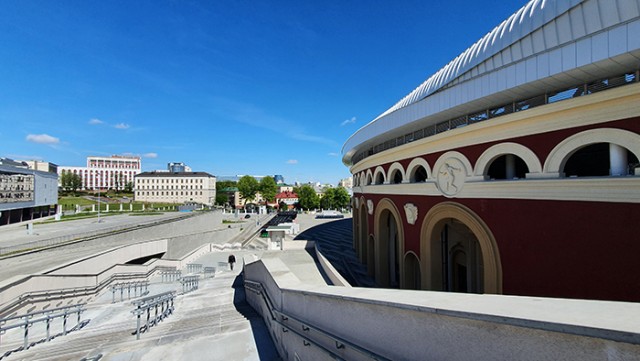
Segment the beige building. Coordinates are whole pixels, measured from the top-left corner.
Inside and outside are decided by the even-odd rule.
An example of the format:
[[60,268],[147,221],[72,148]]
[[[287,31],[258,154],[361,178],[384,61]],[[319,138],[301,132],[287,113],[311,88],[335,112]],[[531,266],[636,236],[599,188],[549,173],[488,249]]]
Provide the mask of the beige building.
[[208,205],[210,206],[214,204],[216,195],[216,177],[205,172],[177,172],[173,173],[165,172],[144,172],[135,176],[134,191],[134,196],[136,201],[146,202],[173,203],[179,204],[187,202],[193,202]]

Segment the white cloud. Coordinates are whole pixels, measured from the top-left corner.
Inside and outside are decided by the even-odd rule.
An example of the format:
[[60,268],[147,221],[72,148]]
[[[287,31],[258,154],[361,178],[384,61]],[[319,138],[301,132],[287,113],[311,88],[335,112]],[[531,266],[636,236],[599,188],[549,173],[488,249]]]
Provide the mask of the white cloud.
[[145,158],[157,158],[158,156],[158,154],[153,152],[149,152],[151,153],[146,153],[142,155]]
[[288,159],[286,163],[289,164],[297,164],[298,162],[298,160],[292,159],[289,160]]
[[88,123],[91,125],[96,125],[103,124],[105,123],[101,120],[96,118],[91,118],[93,119],[90,119]]
[[341,126],[344,126],[348,124],[352,124],[355,123],[356,119],[356,117],[352,117],[352,118],[344,120],[341,124]]
[[53,144],[57,144],[60,142],[59,138],[54,137],[46,134],[31,134],[27,135],[26,140],[34,143],[43,144],[47,144],[51,145]]
[[340,155],[339,154],[334,152],[331,152],[327,154],[330,156],[336,157]]
[[119,129],[126,129],[130,128],[130,125],[125,123],[119,123],[115,125],[114,124],[114,128]]

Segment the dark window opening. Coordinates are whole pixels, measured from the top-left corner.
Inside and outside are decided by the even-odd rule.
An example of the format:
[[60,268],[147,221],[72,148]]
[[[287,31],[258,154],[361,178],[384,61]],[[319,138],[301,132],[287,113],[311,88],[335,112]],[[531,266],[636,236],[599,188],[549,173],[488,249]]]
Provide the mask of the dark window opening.
[[400,184],[402,181],[402,175],[400,171],[396,170],[393,174],[392,177],[393,181],[393,184]]
[[566,177],[608,176],[610,167],[609,150],[609,143],[598,143],[583,147],[570,156],[566,163],[563,171]]
[[[491,164],[487,173],[488,179],[499,180],[503,180],[507,179],[507,155],[502,155],[495,159]],[[510,177],[510,179],[517,178],[524,179],[526,175],[529,171],[527,166],[525,162],[520,157],[513,155],[514,161],[513,177]]]
[[376,177],[375,185],[376,184],[383,184],[384,182],[384,178],[382,174],[383,173],[379,173]]
[[428,176],[427,173],[426,169],[422,166],[418,166],[415,170],[411,181],[415,183],[424,182],[426,182]]

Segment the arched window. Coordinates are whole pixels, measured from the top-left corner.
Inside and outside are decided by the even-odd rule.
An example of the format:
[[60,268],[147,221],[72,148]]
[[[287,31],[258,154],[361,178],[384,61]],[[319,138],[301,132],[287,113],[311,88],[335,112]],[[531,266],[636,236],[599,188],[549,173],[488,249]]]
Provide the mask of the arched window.
[[[571,155],[566,163],[563,171],[566,177],[584,177],[595,176],[626,175],[633,171],[638,162],[637,157],[626,149],[621,147],[616,148],[612,151],[610,143],[596,143],[581,148]],[[619,159],[616,161],[623,164],[612,164],[612,155],[615,163],[616,156],[611,153],[616,151]],[[615,168],[623,168],[616,172]]]
[[376,176],[375,180],[375,184],[379,185],[384,183],[384,176],[382,172],[379,172]]
[[395,170],[392,175],[391,180],[392,183],[395,184],[400,184],[402,181],[402,175],[400,171],[399,170]]
[[423,166],[419,165],[412,171],[410,178],[410,182],[413,183],[417,183],[426,182],[428,175],[427,171]]
[[508,179],[524,179],[526,175],[529,171],[527,165],[524,160],[517,156],[512,154],[506,154],[498,157],[492,162],[488,170],[487,175],[489,179],[501,180]]

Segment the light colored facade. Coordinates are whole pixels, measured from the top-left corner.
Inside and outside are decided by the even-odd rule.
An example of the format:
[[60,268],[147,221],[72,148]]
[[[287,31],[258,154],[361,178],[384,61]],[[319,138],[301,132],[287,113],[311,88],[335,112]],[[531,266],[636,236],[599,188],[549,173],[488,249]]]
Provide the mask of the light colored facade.
[[26,168],[26,164],[18,166],[16,166],[16,162],[4,159],[0,161],[0,225],[4,225],[22,222],[48,216],[54,214],[58,198],[57,174],[52,172],[45,172]]
[[640,221],[640,39],[640,8],[638,0],[532,0],[398,103],[351,136],[343,146],[343,160],[354,176],[354,248],[380,286],[442,291],[633,301],[640,302],[640,289],[627,287],[637,279],[635,256],[640,250],[634,225]]
[[191,202],[212,206],[215,202],[216,192],[216,177],[205,172],[179,172],[175,173],[159,172],[144,172],[135,176],[134,191],[134,200],[142,202],[172,203],[179,204]]
[[353,186],[353,177],[350,177],[340,180],[339,184],[339,188],[340,187],[351,189]]
[[141,158],[133,156],[122,156],[114,155],[110,157],[101,157],[93,156],[87,157],[87,163],[86,167],[74,167],[62,166],[58,167],[58,174],[61,175],[65,172],[69,172],[79,175],[82,180],[82,190],[106,190],[110,189],[123,190],[128,183],[133,181],[135,176],[141,172]]
[[58,165],[53,163],[43,161],[33,160],[28,160],[23,162],[26,163],[30,169],[36,170],[44,172],[57,173],[58,171]]

